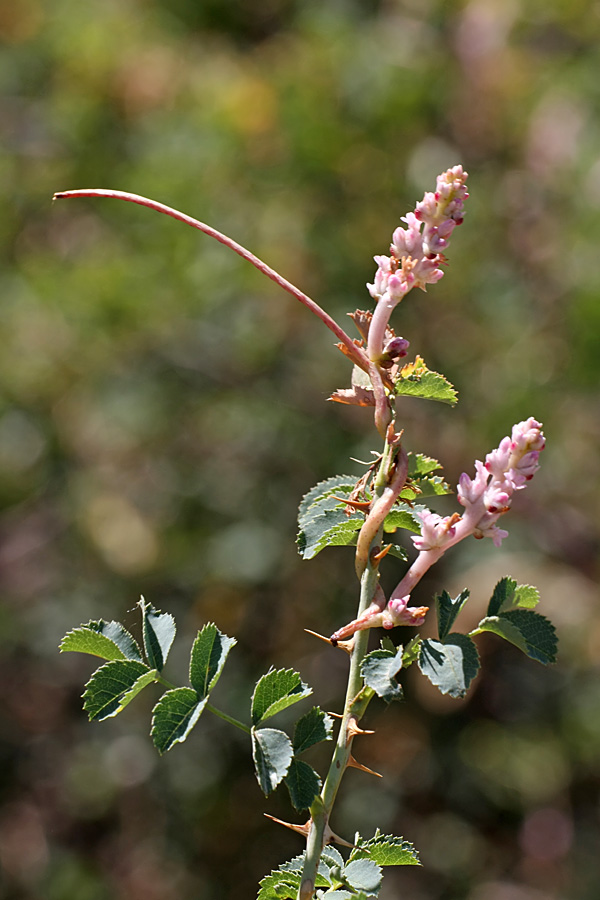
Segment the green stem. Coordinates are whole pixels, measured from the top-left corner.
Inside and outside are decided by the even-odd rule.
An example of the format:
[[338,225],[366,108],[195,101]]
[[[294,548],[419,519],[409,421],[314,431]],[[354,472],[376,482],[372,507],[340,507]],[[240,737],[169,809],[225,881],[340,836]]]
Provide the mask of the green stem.
[[238,720],[221,711],[210,704],[207,704],[205,709],[212,713],[216,716],[229,723],[248,734],[251,734],[251,728]]
[[[355,633],[346,693],[343,716],[331,762],[320,796],[316,798],[310,808],[311,822],[299,892],[297,900],[311,900],[314,894],[317,868],[327,837],[327,828],[338,790],[350,759],[353,735],[347,731],[351,717],[358,721],[363,716],[374,693],[366,690],[362,695],[363,685],[361,666],[367,652],[370,631],[366,630]],[[378,583],[378,565],[368,557],[360,579],[361,587],[357,618],[371,605]],[[380,498],[387,485],[394,457],[394,447],[386,441],[384,451],[374,485],[375,497]],[[382,524],[371,542],[371,547],[378,546],[382,540],[383,528]]]
[[[232,717],[218,709],[212,705],[207,703],[205,709],[218,717],[248,734],[251,734],[251,728],[233,717]],[[171,690],[177,688],[177,686],[170,682],[161,675],[155,680]]]

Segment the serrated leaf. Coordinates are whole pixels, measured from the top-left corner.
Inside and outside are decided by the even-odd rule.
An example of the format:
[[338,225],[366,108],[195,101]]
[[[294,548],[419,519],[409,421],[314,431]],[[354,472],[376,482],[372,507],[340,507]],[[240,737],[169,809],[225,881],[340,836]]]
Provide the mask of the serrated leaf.
[[350,856],[350,860],[368,857],[380,866],[403,865],[421,865],[418,855],[413,844],[397,836],[381,834],[377,828],[373,838],[364,841],[360,839],[358,849],[353,850]]
[[[278,868],[277,872],[294,873],[292,874],[300,875],[303,869],[306,856],[306,852],[304,852],[290,860],[283,863]],[[329,867],[320,859],[315,882],[317,887],[326,887],[330,886],[329,871]]]
[[300,811],[308,809],[311,805],[314,799],[320,792],[322,783],[320,778],[315,770],[305,762],[299,759],[293,758],[289,767],[287,775],[285,777],[285,782],[289,792],[292,803],[296,810]]
[[322,741],[331,740],[333,729],[333,719],[318,707],[314,707],[295,722],[293,741],[294,754],[298,755],[302,753],[310,747]]
[[94,672],[87,684],[83,696],[84,702],[83,706],[91,720],[101,721],[105,719],[116,715],[123,710],[134,697],[148,684],[156,680],[158,673],[139,661],[133,660],[113,660],[106,663]]
[[182,687],[166,691],[153,709],[151,736],[155,746],[161,754],[167,752],[175,743],[184,741],[197,722],[207,702],[206,698],[200,699],[193,689],[186,687]]
[[440,594],[435,597],[435,601],[438,625],[438,632],[440,640],[443,640],[449,633],[459,613],[468,599],[470,592],[465,589],[453,600],[447,591],[443,590]]
[[415,362],[407,364],[401,371],[395,385],[395,392],[397,396],[409,396],[439,401],[452,405],[456,404],[458,397],[457,392],[449,381],[441,374],[428,369],[421,357],[417,356]]
[[497,583],[494,588],[493,593],[488,605],[487,616],[497,616],[506,603],[510,606],[511,600],[514,595],[515,590],[517,586],[517,582],[513,579],[509,577],[503,577]]
[[355,859],[348,862],[343,869],[343,879],[349,886],[358,891],[363,891],[369,894],[377,893],[380,887],[382,879],[382,872],[381,868],[375,861],[370,858]]
[[256,729],[252,728],[252,748],[256,777],[265,797],[274,790],[287,774],[293,757],[293,751],[291,742],[287,734],[279,730],[270,728]]
[[427,497],[442,497],[448,494],[454,493],[449,484],[439,475],[431,475],[427,478],[414,478],[409,485],[401,489],[399,496],[400,500],[413,500],[417,497],[424,499]]
[[401,645],[395,652],[383,649],[375,650],[365,656],[361,666],[362,675],[366,684],[388,703],[394,700],[400,700],[403,696],[402,689],[395,677],[402,667],[402,659],[403,649]]
[[403,503],[403,506],[396,505],[385,518],[384,523],[384,531],[389,533],[395,531],[399,528],[405,529],[417,534],[421,534],[422,522],[418,515],[419,512],[426,511],[426,507],[422,505],[415,505],[409,506]]
[[336,508],[327,509],[322,506],[316,516],[304,518],[302,526],[297,538],[298,551],[304,559],[312,559],[327,546],[349,546],[356,542],[357,535],[365,520],[364,515],[360,514],[347,515],[344,506],[336,501],[330,500]]
[[300,876],[293,873],[279,871],[275,871],[261,880],[257,900],[296,900],[300,882]]
[[312,689],[302,682],[300,675],[291,669],[285,670],[278,670],[270,669],[257,683],[252,697],[251,712],[253,725],[257,726],[277,713],[303,699],[312,693]]
[[341,869],[345,865],[345,861],[340,852],[333,846],[329,845],[324,848],[321,857],[321,861],[330,868],[339,866]]
[[353,892],[343,889],[338,890],[329,890],[325,892],[321,895],[321,900],[356,900],[357,895]]
[[300,528],[303,519],[315,503],[331,494],[349,493],[353,490],[357,480],[355,476],[347,475],[341,475],[332,477],[320,482],[304,495],[299,506],[298,517]]
[[138,603],[142,613],[143,640],[146,656],[151,667],[156,668],[160,673],[166,662],[169,651],[175,636],[176,626],[172,615],[156,609],[142,597]]
[[437,460],[424,454],[408,452],[408,476],[411,478],[417,478],[429,475],[442,468],[441,463]]
[[476,676],[480,666],[477,650],[471,638],[462,634],[454,633],[449,635],[442,641],[427,639],[423,640],[421,647],[418,664],[421,671],[441,692],[455,698],[464,697],[472,681]]
[[512,643],[524,652],[527,656],[544,664],[556,662],[557,642],[555,630],[551,622],[543,616],[531,610],[525,609],[513,609],[496,616],[484,618],[473,633],[492,632]]
[[129,659],[141,662],[142,658],[140,649],[133,637],[120,623],[113,621],[107,622],[101,619],[80,626],[67,633],[63,639],[59,648],[61,652],[81,652],[97,656],[109,660]]
[[198,633],[192,649],[190,661],[190,683],[201,698],[207,697],[217,683],[231,649],[236,644],[236,640],[223,634],[214,623],[207,623]]

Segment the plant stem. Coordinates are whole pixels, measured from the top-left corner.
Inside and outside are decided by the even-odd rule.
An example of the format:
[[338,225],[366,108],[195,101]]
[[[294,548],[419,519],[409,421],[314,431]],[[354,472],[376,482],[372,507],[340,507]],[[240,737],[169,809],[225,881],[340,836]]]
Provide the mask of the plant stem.
[[[251,728],[233,717],[223,712],[212,705],[207,703],[204,708],[211,713],[248,734],[251,734]],[[170,690],[177,689],[176,685],[170,682],[161,675],[155,680]]]
[[334,320],[313,300],[255,255],[231,238],[212,227],[190,216],[159,202],[130,192],[102,189],[78,189],[54,193],[53,199],[59,199],[75,197],[98,197],[113,198],[135,203],[167,215],[196,229],[220,242],[249,262],[261,272],[306,306],[330,329],[346,348],[347,355],[353,362],[365,371],[369,371],[369,361],[365,353]]
[[[311,826],[307,841],[306,856],[297,900],[311,900],[314,894],[317,868],[328,834],[327,829],[337,793],[350,758],[353,736],[348,730],[351,717],[358,721],[363,716],[373,695],[369,690],[363,692],[363,682],[361,666],[367,652],[369,633],[366,629],[355,634],[347,685],[343,716],[331,762],[321,793],[310,806]],[[365,563],[360,576],[360,595],[357,618],[368,608],[372,601],[378,585],[378,563],[371,560],[367,553]],[[394,447],[386,441],[374,487],[375,497],[379,500],[388,486],[394,455]],[[383,533],[383,519],[372,537],[370,549],[380,544]],[[407,479],[405,470],[403,483]]]
[[238,720],[221,711],[210,704],[207,704],[205,709],[212,713],[216,716],[229,723],[248,734],[251,734],[251,728]]

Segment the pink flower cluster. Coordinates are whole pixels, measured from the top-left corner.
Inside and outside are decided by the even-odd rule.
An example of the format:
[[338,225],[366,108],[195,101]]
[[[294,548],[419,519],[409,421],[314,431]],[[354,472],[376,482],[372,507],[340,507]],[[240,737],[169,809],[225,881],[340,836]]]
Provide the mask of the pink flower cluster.
[[514,426],[510,437],[503,438],[498,447],[487,454],[485,464],[477,459],[475,477],[471,478],[465,473],[461,474],[457,489],[458,499],[464,508],[463,514],[454,513],[446,517],[427,511],[419,514],[422,522],[422,533],[411,538],[419,554],[393,592],[384,607],[385,599],[380,594],[363,615],[335,633],[333,639],[347,638],[359,630],[375,627],[391,628],[401,624],[421,624],[428,609],[410,607],[411,592],[427,571],[452,546],[471,535],[477,538],[491,537],[497,547],[508,534],[496,525],[500,516],[509,510],[515,491],[523,489],[539,468],[539,456],[545,445],[541,424],[531,417]]
[[382,255],[374,257],[378,267],[373,284],[367,284],[368,290],[377,303],[369,335],[369,358],[377,361],[381,355],[384,330],[392,311],[399,301],[414,287],[425,289],[427,284],[434,284],[444,276],[440,266],[444,261],[443,251],[447,246],[453,230],[463,219],[463,206],[468,194],[465,186],[468,173],[458,164],[437,177],[436,192],[427,192],[414,210],[401,219],[407,228],[400,226],[394,232],[389,256]]
[[476,476],[472,479],[465,473],[461,475],[457,489],[458,500],[465,508],[463,519],[473,525],[473,534],[478,538],[491,537],[496,546],[500,546],[502,539],[507,536],[507,532],[497,527],[496,523],[499,517],[510,508],[514,492],[523,488],[539,468],[539,454],[546,444],[540,423],[531,417],[513,426],[511,437],[504,437],[496,449],[487,454],[485,464],[476,460]]

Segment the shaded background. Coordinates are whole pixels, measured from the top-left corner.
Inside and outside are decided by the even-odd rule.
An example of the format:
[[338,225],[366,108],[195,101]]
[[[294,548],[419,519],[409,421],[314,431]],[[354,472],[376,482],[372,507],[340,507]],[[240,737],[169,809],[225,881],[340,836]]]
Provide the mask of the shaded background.
[[[600,614],[595,583],[598,573],[600,309],[600,3],[555,0],[394,0],[366,3],[343,0],[234,0],[4,0],[0,5],[0,236],[0,372],[1,616],[0,855],[3,897],[92,900],[251,899],[262,875],[302,849],[296,838],[261,815],[290,816],[284,789],[265,802],[255,782],[245,738],[207,714],[187,743],[159,760],[147,737],[152,696],[140,696],[118,720],[89,726],[78,699],[92,660],[56,653],[65,630],[92,617],[120,618],[133,628],[138,594],[177,616],[179,633],[169,672],[183,681],[192,637],[207,619],[239,638],[214,700],[245,720],[251,684],[269,665],[298,667],[325,709],[339,709],[346,659],[303,633],[304,626],[328,633],[353,615],[356,602],[351,549],[334,550],[302,563],[293,546],[297,500],[319,479],[360,468],[348,460],[377,447],[368,412],[324,403],[330,391],[349,382],[349,367],[318,320],[224,248],[164,217],[115,201],[49,201],[55,190],[96,185],[145,193],[212,223],[258,253],[338,317],[367,303],[374,253],[385,252],[393,228],[443,169],[460,161],[471,172],[467,219],[453,240],[447,276],[427,293],[409,297],[393,323],[433,368],[446,373],[462,394],[457,409],[409,401],[402,407],[408,446],[442,458],[449,481],[497,444],[513,423],[531,414],[544,421],[548,442],[542,469],[509,518],[510,537],[499,550],[478,541],[456,549],[414,596],[423,604],[440,588],[472,588],[471,617],[476,621],[498,576],[507,574],[542,588],[542,610],[556,622],[562,643],[559,665],[546,670],[490,636],[478,639],[485,671],[463,703],[440,698],[415,671],[405,679],[407,702],[387,711],[374,702],[366,721],[378,734],[357,744],[359,758],[385,774],[381,782],[350,771],[332,825],[346,837],[380,826],[416,842],[425,866],[387,874],[382,898],[421,900],[595,900],[600,894]],[[400,578],[401,563],[389,561],[388,585]]]

